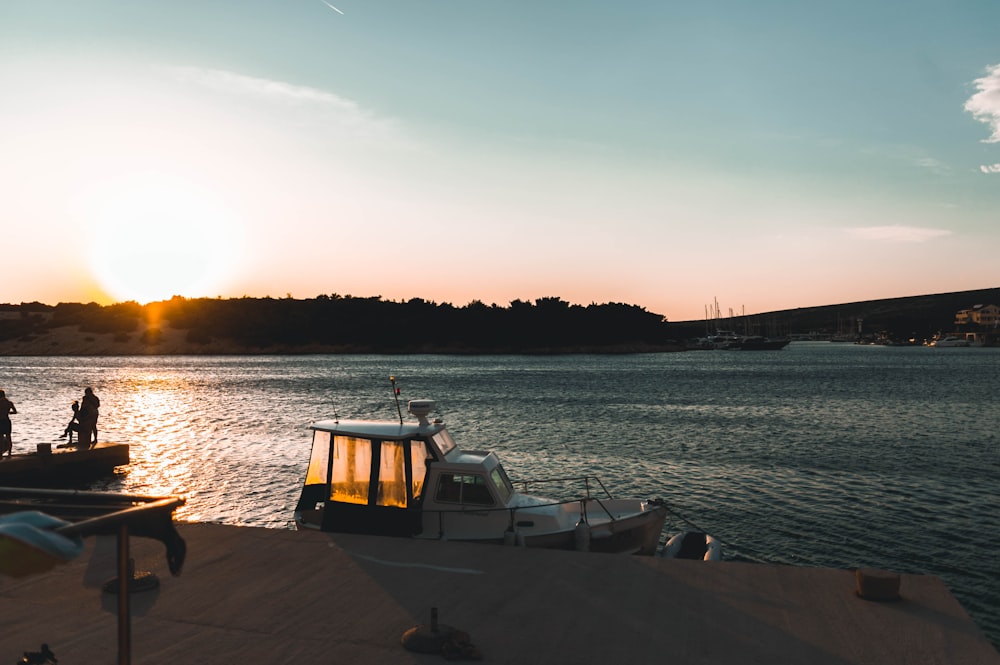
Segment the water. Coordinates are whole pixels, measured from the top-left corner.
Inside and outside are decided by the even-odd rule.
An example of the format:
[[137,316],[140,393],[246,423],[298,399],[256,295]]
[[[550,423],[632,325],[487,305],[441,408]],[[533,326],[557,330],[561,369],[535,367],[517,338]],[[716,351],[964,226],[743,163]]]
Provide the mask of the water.
[[188,498],[177,519],[288,529],[309,455],[309,421],[327,417],[393,418],[395,413],[388,376],[396,375],[404,399],[432,397],[461,446],[497,451],[513,479],[597,474],[615,495],[660,496],[672,507],[665,536],[691,523],[723,539],[725,557],[840,568],[868,566],[940,576],[995,645],[1000,643],[1000,514],[998,510],[1000,349],[944,349],[795,342],[778,352],[700,352],[611,356],[340,356],[43,358],[0,358],[0,383],[20,411],[13,417],[15,450],[33,449],[37,442],[56,441],[71,416],[70,404],[90,384],[101,398],[101,439],[130,443],[133,461],[124,475],[99,483],[95,488],[142,494],[182,494]]

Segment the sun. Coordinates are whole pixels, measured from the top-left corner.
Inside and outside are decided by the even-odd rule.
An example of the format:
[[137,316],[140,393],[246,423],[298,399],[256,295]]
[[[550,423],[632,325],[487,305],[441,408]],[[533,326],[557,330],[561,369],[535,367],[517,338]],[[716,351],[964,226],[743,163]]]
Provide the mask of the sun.
[[217,295],[232,275],[242,250],[241,232],[232,212],[221,199],[205,189],[185,180],[160,174],[144,174],[117,181],[103,192],[100,205],[93,210],[88,232],[90,267],[96,279],[109,294],[121,301],[131,300],[142,303],[168,299],[175,295],[194,297]]

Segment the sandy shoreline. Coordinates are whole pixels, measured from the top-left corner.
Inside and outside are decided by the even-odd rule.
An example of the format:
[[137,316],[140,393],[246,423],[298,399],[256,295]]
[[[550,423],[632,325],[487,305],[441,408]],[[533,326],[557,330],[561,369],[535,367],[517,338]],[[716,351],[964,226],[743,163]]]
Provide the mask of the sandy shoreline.
[[250,346],[237,344],[229,340],[211,340],[207,342],[192,342],[187,339],[188,330],[168,327],[152,328],[143,324],[129,334],[81,332],[78,326],[64,326],[0,343],[0,356],[146,356],[169,355],[294,355],[317,354],[403,354],[426,353],[452,354],[525,353],[653,353],[680,351],[684,348],[673,346],[654,346],[641,344],[586,348],[555,348],[524,350],[502,349],[495,350],[452,348],[435,348],[383,349],[311,344],[292,346],[286,345]]
[[198,354],[237,354],[250,352],[230,344],[218,343],[197,344],[186,341],[186,331],[167,327],[160,328],[155,343],[149,343],[148,326],[142,325],[135,331],[127,334],[80,332],[78,325],[50,329],[21,338],[3,341],[1,355],[10,356],[112,356]]

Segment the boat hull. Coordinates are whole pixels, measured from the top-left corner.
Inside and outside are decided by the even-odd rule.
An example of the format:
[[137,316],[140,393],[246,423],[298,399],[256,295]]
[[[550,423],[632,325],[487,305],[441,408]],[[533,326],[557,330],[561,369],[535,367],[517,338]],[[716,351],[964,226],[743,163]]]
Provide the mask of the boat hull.
[[[591,526],[584,538],[576,527],[552,532],[533,534],[508,531],[485,537],[464,537],[459,530],[430,533],[426,530],[422,533],[412,532],[412,517],[400,515],[400,519],[406,519],[406,524],[395,530],[386,530],[382,524],[375,525],[358,520],[332,520],[326,513],[332,505],[328,503],[325,507],[295,511],[295,522],[298,528],[348,533],[355,533],[487,544],[505,544],[535,548],[645,555],[655,555],[666,518],[666,506],[653,504],[641,512],[609,521],[602,521]],[[358,510],[359,518],[364,511]]]
[[576,529],[550,534],[541,534],[524,537],[523,544],[528,547],[538,547],[551,549],[580,550],[602,553],[621,553],[651,556],[656,553],[666,516],[666,507],[661,505],[631,516],[590,526],[589,538],[585,538],[586,545],[582,545],[580,535]]
[[762,338],[760,339],[745,339],[740,342],[738,348],[744,351],[755,351],[778,350],[785,348],[790,343],[790,339],[778,339]]

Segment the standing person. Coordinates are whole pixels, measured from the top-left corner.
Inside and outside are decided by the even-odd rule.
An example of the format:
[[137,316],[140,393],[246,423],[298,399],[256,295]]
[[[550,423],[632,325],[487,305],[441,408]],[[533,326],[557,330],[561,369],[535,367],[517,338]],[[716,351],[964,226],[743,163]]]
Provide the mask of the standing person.
[[77,419],[79,423],[78,446],[83,447],[90,447],[97,444],[97,423],[99,412],[100,401],[91,387],[86,387],[79,411],[77,413]]
[[12,441],[11,437],[12,431],[12,424],[9,415],[18,413],[15,406],[7,397],[4,390],[0,390],[0,458],[5,451],[9,458],[12,454]]

